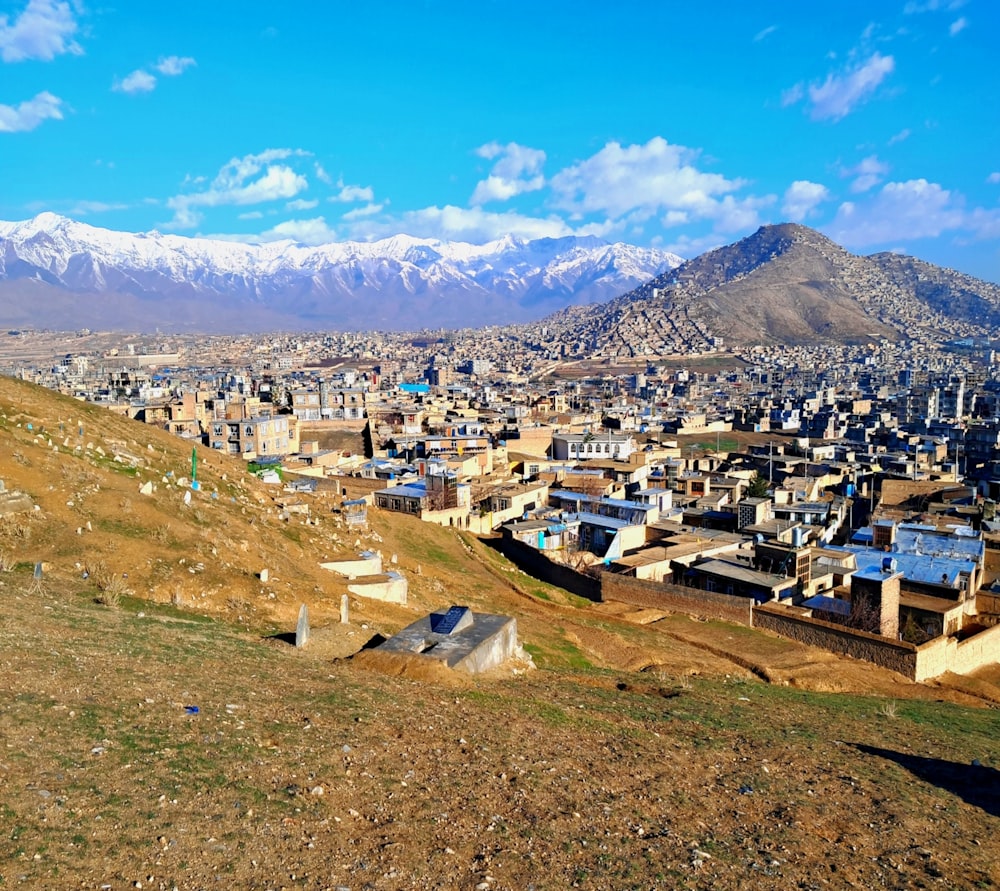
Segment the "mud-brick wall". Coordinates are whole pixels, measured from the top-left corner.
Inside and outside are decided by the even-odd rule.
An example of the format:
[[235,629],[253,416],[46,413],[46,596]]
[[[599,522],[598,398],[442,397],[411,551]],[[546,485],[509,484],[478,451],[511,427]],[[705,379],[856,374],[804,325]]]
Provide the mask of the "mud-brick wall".
[[988,664],[1000,662],[1000,626],[993,626],[960,642],[952,638],[939,638],[918,647],[916,675],[915,679],[919,681],[938,676],[948,671],[960,674],[966,674]]
[[499,550],[512,562],[529,575],[545,582],[565,589],[584,598],[596,601],[600,601],[600,582],[591,576],[580,573],[568,566],[549,560],[545,553],[514,539],[504,538],[496,541]]
[[915,679],[917,674],[917,648],[910,643],[893,641],[860,631],[849,630],[834,624],[790,612],[784,606],[764,604],[754,609],[753,618],[754,627],[765,629],[794,640],[841,654],[868,661]]
[[645,580],[606,572],[601,575],[601,599],[621,602],[643,607],[717,618],[750,625],[750,599],[692,588]]

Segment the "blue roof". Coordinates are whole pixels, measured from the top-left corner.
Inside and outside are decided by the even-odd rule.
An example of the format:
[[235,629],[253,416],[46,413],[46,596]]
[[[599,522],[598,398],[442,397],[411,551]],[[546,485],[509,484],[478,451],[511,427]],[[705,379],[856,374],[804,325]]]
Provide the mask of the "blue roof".
[[612,529],[620,529],[635,525],[627,521],[586,512],[581,512],[576,516],[581,522],[589,525]]
[[419,498],[426,497],[427,494],[425,485],[423,481],[418,481],[413,483],[399,485],[385,489],[378,490],[377,494],[390,494],[396,496],[415,498]]
[[803,601],[801,605],[808,608],[841,615],[846,616],[850,616],[851,606],[851,602],[824,595],[817,595]]
[[[891,556],[896,562],[896,568],[907,580],[956,587],[960,574],[972,574],[977,566],[973,561],[937,556],[918,555],[892,552]],[[848,547],[843,549],[855,554],[859,573],[882,576],[882,559],[891,555],[881,551],[866,548]]]
[[957,532],[953,534],[943,534],[936,532],[935,527],[915,524],[900,524],[897,528],[892,550],[893,554],[912,554],[918,556],[945,557],[954,559],[973,560],[978,561],[984,553],[985,545],[978,534],[969,527],[955,527],[959,529],[968,529],[968,532]]

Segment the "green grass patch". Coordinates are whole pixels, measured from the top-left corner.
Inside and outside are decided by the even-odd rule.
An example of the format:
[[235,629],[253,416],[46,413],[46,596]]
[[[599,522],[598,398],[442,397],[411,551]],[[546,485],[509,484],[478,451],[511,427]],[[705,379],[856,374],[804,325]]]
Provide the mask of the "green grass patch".
[[113,535],[119,535],[126,538],[143,539],[147,539],[149,535],[149,530],[145,527],[135,522],[130,522],[119,518],[109,517],[103,517],[98,519],[94,525],[99,529]]
[[[545,643],[524,643],[524,648],[531,656],[536,665],[541,668],[579,670],[589,670],[594,668],[593,664],[589,661],[579,648],[564,638],[553,636],[546,639]],[[558,629],[559,633],[563,633],[563,629]]]

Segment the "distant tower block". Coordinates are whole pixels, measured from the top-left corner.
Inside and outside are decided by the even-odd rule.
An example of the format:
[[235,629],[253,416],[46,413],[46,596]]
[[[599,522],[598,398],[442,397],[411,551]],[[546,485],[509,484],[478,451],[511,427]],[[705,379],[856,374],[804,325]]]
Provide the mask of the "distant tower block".
[[363,527],[367,526],[367,502],[363,499],[344,501],[342,508],[344,516],[349,527]]

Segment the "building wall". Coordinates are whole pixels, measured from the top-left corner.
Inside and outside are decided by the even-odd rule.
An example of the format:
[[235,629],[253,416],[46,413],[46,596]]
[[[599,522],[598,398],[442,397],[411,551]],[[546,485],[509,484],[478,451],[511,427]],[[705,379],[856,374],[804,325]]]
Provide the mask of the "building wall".
[[748,598],[740,597],[669,584],[648,581],[606,572],[601,575],[600,599],[626,603],[637,606],[718,618],[747,625],[751,624],[750,603]]
[[917,659],[914,680],[920,681],[938,676],[950,671],[959,674],[969,673],[987,664],[1000,662],[1000,626],[995,626],[960,642],[952,638],[939,638],[917,647]]
[[[587,599],[595,601],[601,601],[601,582],[597,579],[581,573],[566,565],[549,560],[544,553],[522,542],[505,537],[501,539],[492,539],[487,541],[527,574],[544,582],[558,586]],[[503,578],[503,574],[495,573],[498,577]],[[510,578],[504,578],[508,583]]]
[[788,638],[833,652],[865,660],[900,673],[912,679],[916,679],[917,669],[917,647],[905,642],[898,642],[863,632],[850,630],[838,625],[802,615],[786,607],[774,604],[765,604],[754,608],[752,625],[767,630]]

